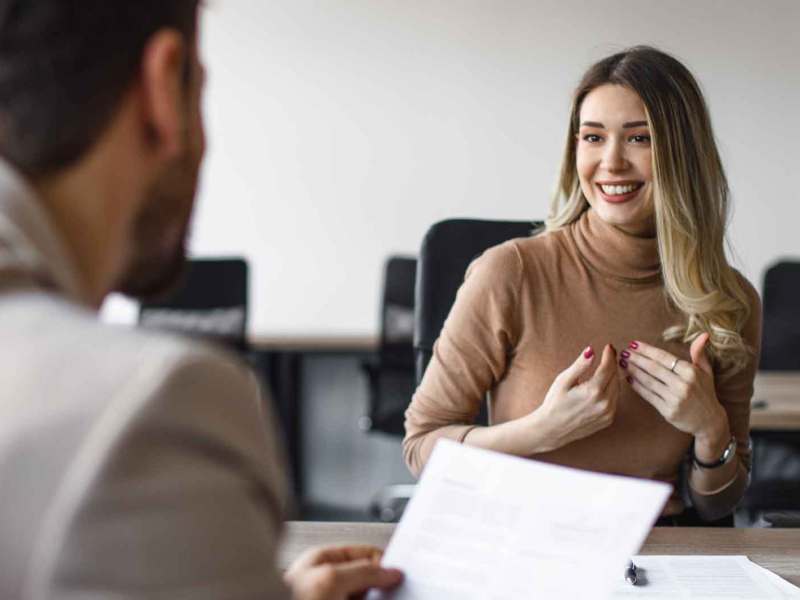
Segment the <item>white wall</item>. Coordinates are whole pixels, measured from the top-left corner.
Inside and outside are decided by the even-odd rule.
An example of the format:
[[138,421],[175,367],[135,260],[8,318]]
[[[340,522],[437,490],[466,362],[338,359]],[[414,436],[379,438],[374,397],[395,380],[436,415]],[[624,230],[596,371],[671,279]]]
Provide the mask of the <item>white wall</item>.
[[590,63],[629,44],[650,43],[676,54],[696,74],[706,92],[736,203],[730,236],[739,258],[734,261],[758,286],[765,265],[780,255],[800,255],[798,174],[800,170],[800,10],[799,0],[580,0],[348,0],[311,2],[304,0],[217,0],[207,9],[202,45],[209,72],[207,105],[209,145],[191,247],[198,254],[246,254],[253,264],[252,331],[270,334],[372,333],[376,328],[380,268],[385,256],[393,252],[415,253],[423,233],[434,220],[455,216],[526,219],[544,217],[555,178],[572,88]]

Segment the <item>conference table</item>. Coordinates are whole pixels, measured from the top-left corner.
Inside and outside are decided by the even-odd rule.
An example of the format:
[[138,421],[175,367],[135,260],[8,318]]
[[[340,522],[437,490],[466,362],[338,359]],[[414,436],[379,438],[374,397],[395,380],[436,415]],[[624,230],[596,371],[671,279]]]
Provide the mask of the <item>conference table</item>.
[[751,404],[751,430],[755,433],[772,431],[777,432],[781,431],[788,432],[793,431],[800,432],[800,372],[768,372],[762,371],[757,374],[754,384],[754,393]]
[[[656,527],[650,533],[640,553],[654,555],[746,555],[754,562],[772,571],[795,585],[800,586],[800,529],[714,528]],[[288,523],[279,563],[284,569],[298,556],[307,549],[320,545],[369,544],[385,548],[395,528],[395,524],[371,523],[351,523],[305,522],[294,521]]]

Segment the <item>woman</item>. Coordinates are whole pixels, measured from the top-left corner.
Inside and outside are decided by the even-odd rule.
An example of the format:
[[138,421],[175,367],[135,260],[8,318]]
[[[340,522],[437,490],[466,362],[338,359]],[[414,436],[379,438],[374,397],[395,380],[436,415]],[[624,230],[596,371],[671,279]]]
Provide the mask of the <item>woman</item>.
[[[689,71],[673,57],[650,47],[635,47],[598,62],[588,70],[575,93],[559,187],[544,234],[496,245],[472,264],[435,348],[431,362],[406,414],[405,458],[412,471],[419,474],[438,439],[444,437],[472,445],[569,466],[678,483],[680,469],[689,455],[688,491],[697,514],[706,521],[728,516],[746,488],[749,469],[749,411],[760,340],[761,311],[757,291],[725,260],[724,233],[728,210],[728,188],[701,91]],[[486,393],[491,394],[493,425],[479,428],[473,422]],[[666,518],[683,514],[686,506],[677,489],[663,511]]]

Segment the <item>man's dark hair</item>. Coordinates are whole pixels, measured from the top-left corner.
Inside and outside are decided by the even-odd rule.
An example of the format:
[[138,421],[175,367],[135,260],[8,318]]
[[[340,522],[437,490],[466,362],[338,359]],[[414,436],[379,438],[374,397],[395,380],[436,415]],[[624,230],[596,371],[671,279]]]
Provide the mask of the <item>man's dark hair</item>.
[[99,138],[119,107],[123,95],[139,71],[143,49],[150,36],[161,28],[174,28],[184,35],[188,43],[194,39],[198,0],[0,0],[0,155],[31,178],[59,171],[81,158]]

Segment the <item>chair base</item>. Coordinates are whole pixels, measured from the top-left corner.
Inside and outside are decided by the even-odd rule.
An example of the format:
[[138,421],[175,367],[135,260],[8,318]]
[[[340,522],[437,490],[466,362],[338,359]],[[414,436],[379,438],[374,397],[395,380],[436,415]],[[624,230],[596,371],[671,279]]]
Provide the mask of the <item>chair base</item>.
[[402,515],[416,488],[416,484],[397,484],[384,487],[375,495],[370,503],[369,510],[373,518],[380,521],[390,523],[398,522]]

